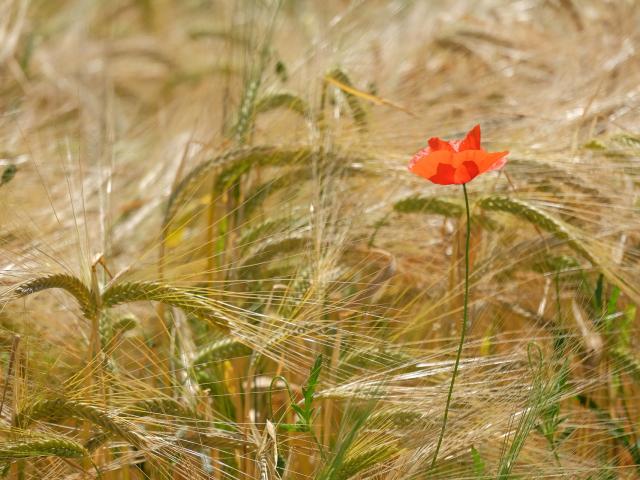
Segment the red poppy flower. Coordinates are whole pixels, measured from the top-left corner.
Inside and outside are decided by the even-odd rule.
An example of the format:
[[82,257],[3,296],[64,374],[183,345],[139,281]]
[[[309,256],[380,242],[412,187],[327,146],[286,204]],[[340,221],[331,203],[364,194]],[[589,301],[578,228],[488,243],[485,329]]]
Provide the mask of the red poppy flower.
[[485,172],[501,168],[507,161],[506,156],[510,152],[488,152],[482,149],[480,145],[481,134],[480,126],[476,125],[468,133],[464,139],[460,140],[446,141],[435,137],[428,140],[429,146],[416,153],[412,159],[409,166],[410,171],[435,183],[444,185],[455,184],[465,184],[477,176]]

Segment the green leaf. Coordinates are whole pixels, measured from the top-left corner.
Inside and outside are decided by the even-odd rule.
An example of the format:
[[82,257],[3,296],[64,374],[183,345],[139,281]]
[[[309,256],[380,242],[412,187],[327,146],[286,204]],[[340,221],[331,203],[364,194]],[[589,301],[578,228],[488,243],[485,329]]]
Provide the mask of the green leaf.
[[636,316],[636,305],[630,303],[625,310],[625,314],[620,323],[616,337],[619,348],[628,348],[630,344],[632,329]]
[[295,413],[304,418],[305,414],[305,413],[302,408],[297,405],[293,404],[291,404],[291,408],[295,411]]
[[598,278],[596,288],[594,294],[594,306],[597,316],[601,315],[602,311],[603,303],[604,276],[605,275],[600,274]]
[[8,165],[3,171],[0,180],[0,186],[10,182],[14,177],[17,171],[17,167],[14,165]]
[[485,476],[485,463],[477,449],[472,444],[471,449],[471,454],[473,462],[474,471],[476,476],[481,478]]
[[556,440],[556,443],[559,444],[561,443],[569,437],[577,428],[578,427],[567,427],[559,434]]
[[306,388],[302,389],[305,400],[305,403],[311,403],[319,378],[322,366],[323,357],[321,353],[316,359],[312,367],[309,378],[307,382]]
[[611,315],[617,311],[617,301],[619,297],[621,292],[619,288],[620,287],[614,286],[610,295],[607,305],[607,312],[610,316]]
[[295,424],[282,423],[278,425],[278,428],[282,430],[282,431],[291,432],[307,432],[309,431],[307,426],[299,423]]

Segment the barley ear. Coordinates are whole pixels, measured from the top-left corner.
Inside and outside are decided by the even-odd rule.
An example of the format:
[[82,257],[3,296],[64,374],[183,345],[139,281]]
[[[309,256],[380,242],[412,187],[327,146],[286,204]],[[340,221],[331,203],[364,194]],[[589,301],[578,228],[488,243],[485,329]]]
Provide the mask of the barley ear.
[[234,357],[245,356],[251,353],[251,349],[233,338],[222,338],[206,345],[198,350],[192,362],[192,367],[200,367],[207,366],[207,364],[230,359]]
[[194,291],[152,282],[126,282],[113,285],[106,289],[102,296],[103,305],[107,308],[121,304],[142,301],[155,301],[179,308],[186,312],[208,320],[224,330],[228,330],[229,326],[226,315],[216,309],[214,304],[201,294]]
[[217,168],[225,168],[220,180],[216,182],[218,188],[229,181],[231,176],[235,178],[246,171],[248,167],[256,163],[264,164],[291,164],[296,160],[304,161],[310,157],[313,151],[307,147],[293,148],[282,148],[274,146],[259,146],[255,147],[243,147],[231,150],[225,153],[201,163],[190,171],[185,176],[176,186],[169,197],[164,218],[164,224],[165,230],[172,221],[180,207],[194,190],[203,183],[206,177]]
[[53,456],[63,458],[79,458],[88,455],[88,451],[81,445],[68,439],[61,437],[38,436],[33,438],[28,438],[21,441],[2,443],[0,445],[0,461],[6,462],[10,462],[14,460],[49,456]]
[[491,196],[482,199],[477,203],[482,209],[492,211],[500,211],[509,213],[538,227],[550,233],[560,240],[565,241],[574,251],[582,256],[594,265],[598,263],[586,248],[579,242],[562,221],[552,216],[538,208],[524,201],[504,196]]
[[262,97],[257,103],[255,109],[255,113],[263,113],[280,108],[289,110],[304,117],[308,116],[309,108],[306,102],[294,94],[283,92],[269,95]]
[[[352,117],[357,126],[362,129],[366,129],[368,121],[366,112],[357,96],[345,90],[341,90],[344,94],[350,109]],[[325,76],[333,79],[349,88],[353,88],[353,84],[347,74],[342,70],[336,67]],[[326,81],[324,88],[326,88]]]
[[65,274],[53,274],[28,281],[17,286],[15,290],[18,297],[23,297],[45,290],[55,288],[63,289],[69,293],[77,300],[84,315],[88,318],[93,318],[97,313],[97,306],[94,298],[89,289],[77,278],[71,275]]
[[458,202],[438,197],[422,197],[417,195],[413,195],[395,203],[393,206],[394,210],[400,213],[424,213],[435,214],[453,218],[460,218],[464,212],[464,206]]

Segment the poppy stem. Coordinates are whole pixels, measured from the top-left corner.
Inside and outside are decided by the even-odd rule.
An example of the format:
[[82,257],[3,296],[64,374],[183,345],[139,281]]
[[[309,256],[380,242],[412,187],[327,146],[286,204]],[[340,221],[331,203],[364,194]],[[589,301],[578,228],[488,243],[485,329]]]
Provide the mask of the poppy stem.
[[437,444],[431,465],[431,468],[434,468],[443,439],[446,427],[449,410],[456,378],[459,366],[460,360],[465,338],[468,321],[469,274],[469,258],[471,225],[470,222],[470,211],[466,184],[462,184],[464,195],[466,211],[466,232],[465,255],[465,278],[463,316],[460,339],[458,347],[452,376],[448,392],[445,408],[442,426]]

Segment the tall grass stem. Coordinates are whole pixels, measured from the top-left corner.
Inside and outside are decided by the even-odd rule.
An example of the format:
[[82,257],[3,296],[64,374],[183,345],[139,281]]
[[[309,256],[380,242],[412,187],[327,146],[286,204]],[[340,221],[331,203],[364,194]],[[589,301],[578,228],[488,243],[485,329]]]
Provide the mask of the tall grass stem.
[[442,426],[439,437],[433,457],[431,468],[433,469],[436,463],[438,454],[442,443],[446,427],[451,400],[460,360],[465,338],[468,320],[469,272],[470,229],[471,228],[470,215],[470,211],[466,184],[462,184],[464,196],[466,213],[466,231],[465,254],[465,280],[463,310],[463,319],[460,338],[453,371],[446,402]]

